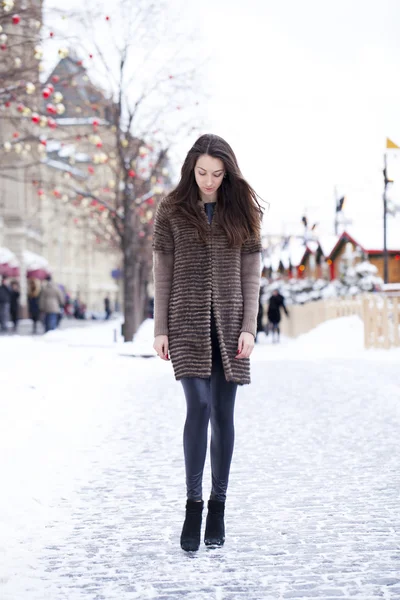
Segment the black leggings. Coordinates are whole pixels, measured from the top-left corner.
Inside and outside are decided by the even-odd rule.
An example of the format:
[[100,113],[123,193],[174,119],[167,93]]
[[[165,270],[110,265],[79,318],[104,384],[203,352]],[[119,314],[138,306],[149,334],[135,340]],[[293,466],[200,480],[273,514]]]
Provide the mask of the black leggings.
[[237,387],[236,383],[226,381],[224,373],[217,335],[214,317],[212,312],[211,321],[212,361],[212,372],[210,378],[187,377],[181,379],[187,403],[187,414],[183,438],[186,474],[187,498],[191,500],[202,500],[202,480],[207,448],[207,436],[209,420],[211,423],[211,455],[212,485],[211,498],[220,501],[225,501],[234,444],[234,409]]

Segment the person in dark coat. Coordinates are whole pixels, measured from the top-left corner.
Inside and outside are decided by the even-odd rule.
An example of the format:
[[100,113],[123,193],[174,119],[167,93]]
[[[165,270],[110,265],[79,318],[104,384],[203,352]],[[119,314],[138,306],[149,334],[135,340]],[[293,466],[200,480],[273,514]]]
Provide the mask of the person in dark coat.
[[28,279],[28,301],[29,315],[33,322],[33,328],[32,333],[35,334],[37,333],[37,323],[40,319],[40,315],[39,298],[41,290],[41,285],[39,280],[35,279]]
[[10,313],[11,319],[14,325],[14,332],[16,332],[18,324],[20,307],[19,304],[20,293],[18,284],[15,280],[11,283],[10,302]]
[[107,320],[110,318],[111,314],[111,307],[110,300],[107,296],[104,300],[105,314],[106,314],[105,319]]
[[269,302],[267,317],[268,315],[268,326],[272,333],[272,342],[279,342],[280,336],[280,329],[279,324],[281,320],[281,307],[287,316],[289,316],[288,312],[285,305],[284,298],[279,292],[278,290],[274,290]]
[[264,331],[263,324],[263,317],[264,311],[262,301],[262,296],[263,290],[264,289],[260,288],[259,297],[259,305],[257,317],[257,325],[255,342],[257,343],[257,339],[258,333]]
[[10,289],[8,285],[8,278],[3,275],[2,280],[0,287],[0,328],[2,332],[7,332],[7,326],[9,318],[10,305],[11,299],[11,293]]

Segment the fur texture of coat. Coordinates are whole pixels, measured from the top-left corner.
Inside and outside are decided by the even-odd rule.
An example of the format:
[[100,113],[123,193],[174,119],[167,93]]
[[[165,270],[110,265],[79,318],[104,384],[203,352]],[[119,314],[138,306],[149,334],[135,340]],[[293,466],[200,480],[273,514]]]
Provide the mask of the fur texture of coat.
[[257,308],[253,317],[247,324],[244,315],[242,284],[242,269],[243,255],[262,251],[261,239],[254,237],[246,241],[242,248],[229,248],[226,235],[220,224],[217,204],[211,224],[208,223],[203,204],[199,200],[198,209],[208,226],[207,244],[196,238],[196,227],[188,222],[186,218],[178,213],[171,213],[167,199],[163,199],[157,209],[154,226],[153,252],[173,254],[173,269],[172,284],[169,301],[168,320],[169,351],[176,380],[185,377],[198,377],[207,378],[211,376],[212,354],[210,328],[211,302],[213,305],[224,371],[226,380],[242,384],[250,384],[250,359],[235,359],[241,331],[255,332],[256,326]]

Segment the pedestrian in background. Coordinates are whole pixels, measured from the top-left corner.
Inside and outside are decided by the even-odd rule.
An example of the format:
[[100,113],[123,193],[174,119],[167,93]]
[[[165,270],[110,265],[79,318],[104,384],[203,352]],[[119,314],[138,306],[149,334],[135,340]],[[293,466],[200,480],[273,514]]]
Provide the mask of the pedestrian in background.
[[289,314],[285,305],[284,297],[280,294],[278,290],[274,290],[270,299],[267,313],[268,319],[268,327],[272,334],[272,342],[275,343],[275,342],[279,343],[280,339],[280,329],[279,325],[281,320],[281,309],[283,309],[287,317],[289,317]]
[[56,329],[59,321],[60,308],[64,305],[64,296],[59,287],[52,281],[52,277],[48,275],[45,282],[42,287],[39,302],[40,310],[44,313],[45,319],[45,332]]
[[107,320],[110,318],[111,314],[111,309],[110,300],[107,296],[104,300],[105,312],[105,320]]
[[223,139],[214,135],[202,135],[190,150],[183,165],[179,184],[158,206],[154,227],[153,247],[155,294],[155,350],[163,360],[169,360],[169,351],[176,379],[182,382],[187,408],[184,436],[187,502],[185,519],[181,535],[181,546],[186,552],[199,549],[203,504],[202,481],[207,448],[207,429],[211,420],[211,455],[212,483],[204,539],[206,545],[222,546],[225,540],[225,502],[234,443],[234,409],[237,386],[250,383],[250,355],[254,349],[261,269],[261,239],[260,234],[262,211],[255,193],[243,177],[232,149]]
[[33,328],[32,333],[35,334],[37,333],[37,323],[40,319],[40,315],[39,298],[41,290],[41,285],[39,280],[35,279],[28,279],[28,301],[29,315],[33,323]]
[[2,276],[0,288],[0,328],[2,332],[8,332],[8,324],[10,311],[11,293],[8,283],[8,279],[7,276]]
[[20,309],[20,303],[19,301],[20,297],[20,293],[19,286],[17,281],[11,281],[10,302],[10,316],[14,326],[13,328],[15,333],[17,331]]
[[256,344],[257,342],[258,333],[263,332],[264,332],[263,324],[263,320],[264,310],[262,302],[262,296],[263,292],[262,288],[260,288],[259,295],[258,307],[257,322],[256,338],[255,340]]

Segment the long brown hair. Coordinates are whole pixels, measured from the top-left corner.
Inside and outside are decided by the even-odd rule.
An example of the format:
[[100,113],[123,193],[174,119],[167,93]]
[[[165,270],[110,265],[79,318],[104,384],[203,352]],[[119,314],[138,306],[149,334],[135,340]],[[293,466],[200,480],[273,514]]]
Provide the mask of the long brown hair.
[[235,154],[229,144],[219,136],[211,134],[205,134],[200,137],[189,151],[181,169],[181,179],[177,186],[168,196],[168,203],[172,210],[177,210],[187,218],[191,223],[197,227],[200,238],[205,242],[207,238],[207,223],[199,213],[198,205],[200,200],[199,189],[195,179],[194,168],[200,156],[205,155],[220,159],[224,163],[225,174],[223,181],[218,190],[218,205],[219,223],[227,235],[229,247],[241,246],[249,237],[260,235],[261,221],[263,212],[256,193],[243,177],[239,168]]

